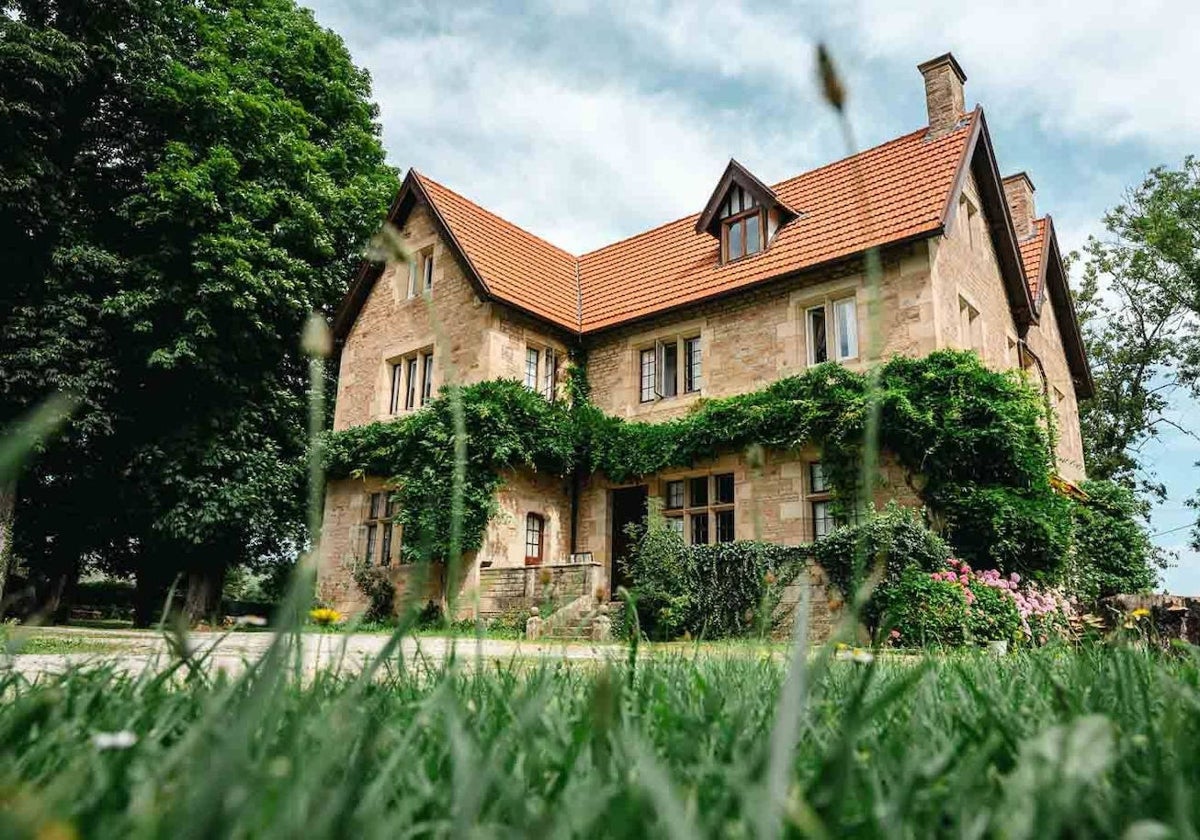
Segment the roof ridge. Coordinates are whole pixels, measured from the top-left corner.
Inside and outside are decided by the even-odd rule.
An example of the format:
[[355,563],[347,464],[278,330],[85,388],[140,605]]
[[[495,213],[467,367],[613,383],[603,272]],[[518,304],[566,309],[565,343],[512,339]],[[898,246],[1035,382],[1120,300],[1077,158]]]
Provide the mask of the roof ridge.
[[410,168],[418,179],[432,184],[439,188],[448,192],[477,210],[499,221],[544,244],[574,261],[579,260],[578,256],[557,245],[541,236],[490,210],[446,185],[423,174],[414,168]]

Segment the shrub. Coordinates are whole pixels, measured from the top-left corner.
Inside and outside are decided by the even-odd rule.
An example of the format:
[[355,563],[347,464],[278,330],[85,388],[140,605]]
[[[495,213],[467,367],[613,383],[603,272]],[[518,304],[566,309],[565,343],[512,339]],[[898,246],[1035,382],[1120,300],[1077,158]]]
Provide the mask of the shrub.
[[660,512],[661,503],[651,500],[646,524],[631,527],[636,543],[626,569],[633,581],[638,617],[643,632],[653,638],[670,639],[687,634],[708,639],[735,636],[768,628],[785,586],[793,580],[808,558],[808,549],[749,541],[687,547],[680,536],[667,525]]
[[1054,583],[1060,578],[1071,543],[1071,501],[1054,491],[1033,493],[1002,486],[978,487],[967,485],[959,488],[946,488],[943,497],[943,507],[946,511],[947,537],[958,556],[979,567],[992,566],[1006,573],[1019,573],[1022,577],[1044,583]]
[[1094,604],[1103,598],[1118,594],[1141,594],[1154,589],[1158,582],[1157,570],[1164,567],[1162,550],[1153,545],[1143,524],[1146,514],[1146,503],[1138,499],[1132,491],[1110,481],[1085,481],[1081,486],[1089,499],[1074,504],[1075,546],[1068,579],[1071,592],[1086,603]]
[[901,574],[897,583],[879,595],[878,602],[891,638],[898,644],[906,646],[932,645],[945,646],[957,646],[963,643],[968,622],[968,601],[963,588],[951,582],[933,578],[931,574],[911,565]]
[[837,528],[813,546],[813,557],[844,597],[852,598],[874,567],[882,561],[884,565],[884,574],[865,612],[868,624],[874,627],[881,601],[899,582],[905,570],[911,567],[927,572],[941,569],[952,554],[945,541],[926,527],[916,512],[893,504],[882,514],[873,513],[863,523]]
[[392,620],[394,616],[395,587],[382,568],[364,561],[355,561],[351,569],[354,583],[368,600],[368,606],[363,619],[370,622],[387,622]]
[[973,597],[969,605],[967,628],[972,638],[977,641],[1005,640],[1017,642],[1021,628],[1021,618],[1014,600],[1007,590],[990,585],[982,580],[974,579],[968,584]]
[[626,573],[634,583],[638,615],[642,630],[653,638],[676,638],[685,632],[695,608],[694,599],[698,589],[693,567],[689,564],[685,545],[681,536],[668,526],[661,514],[661,500],[650,499],[645,523],[631,525],[627,531],[636,544],[624,564]]

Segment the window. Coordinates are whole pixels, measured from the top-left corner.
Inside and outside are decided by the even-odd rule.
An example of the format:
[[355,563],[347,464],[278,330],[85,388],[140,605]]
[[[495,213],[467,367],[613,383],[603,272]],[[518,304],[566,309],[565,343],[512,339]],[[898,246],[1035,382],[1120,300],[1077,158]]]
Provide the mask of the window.
[[430,402],[432,396],[433,368],[434,357],[432,352],[428,352],[423,355],[423,367],[422,380],[421,405],[423,406]]
[[526,565],[540,565],[543,559],[544,535],[544,519],[541,515],[534,513],[528,513],[526,520],[526,535],[525,539]]
[[424,254],[423,265],[424,291],[428,292],[432,290],[434,262],[432,249],[430,249]]
[[[808,365],[816,365],[833,358],[839,361],[854,359],[859,356],[857,306],[855,297],[845,297],[804,309]],[[830,314],[833,320],[833,330],[828,329]]]
[[808,349],[808,360],[810,365],[820,364],[828,360],[828,355],[825,306],[813,307],[806,310],[806,329]]
[[959,336],[960,346],[964,349],[971,349],[981,353],[983,349],[982,328],[982,322],[978,310],[960,296],[959,301]]
[[412,410],[416,404],[418,368],[418,360],[415,355],[406,360],[406,370],[407,384],[405,402],[405,410]]
[[685,362],[684,383],[684,392],[689,393],[701,390],[702,384],[702,363],[700,337],[684,339],[684,358]]
[[545,348],[541,393],[548,401],[554,401],[557,390],[557,377],[558,355],[553,348]]
[[840,361],[858,357],[857,330],[857,318],[856,301],[853,297],[837,300],[834,304],[836,358]]
[[656,353],[654,348],[641,350],[639,357],[640,381],[640,402],[652,402],[656,396]]
[[401,396],[403,392],[404,362],[398,362],[391,365],[391,384],[389,404],[389,413],[393,415],[400,413]]
[[678,373],[678,346],[676,342],[660,343],[659,347],[662,363],[661,368],[662,372],[659,395],[663,397],[673,397],[677,395]]
[[734,475],[730,473],[713,475],[704,475],[668,480],[664,483],[664,506],[668,525],[683,537],[688,544],[697,545],[710,544],[715,533],[716,542],[731,542],[735,537],[734,492]]
[[810,492],[814,494],[830,492],[831,487],[822,465],[819,461],[810,463]]
[[682,367],[682,393],[697,393],[703,388],[701,337],[693,335],[688,337],[657,340],[654,347],[640,350],[638,357],[639,387],[639,398],[641,402],[650,402],[662,398],[671,398],[680,395]]
[[538,349],[529,347],[526,353],[525,382],[525,386],[531,390],[537,391],[538,386],[538,374],[540,357],[540,353]]
[[678,510],[684,508],[684,480],[674,480],[666,482],[666,492],[665,507],[669,510]]
[[818,500],[812,502],[812,509],[814,524],[814,541],[823,538],[833,531],[837,524],[831,513],[830,500]]
[[726,543],[733,542],[735,538],[734,529],[734,511],[730,509],[728,510],[720,510],[715,513],[716,523],[716,543]]
[[751,195],[740,186],[734,185],[730,190],[718,214],[722,220],[722,245],[725,261],[732,261],[761,251],[764,246],[763,240],[762,209]]
[[365,534],[364,557],[366,563],[371,564],[376,562],[383,567],[391,564],[393,557],[394,506],[389,491],[369,493],[367,501],[367,512],[364,521]]
[[409,281],[407,293],[407,297],[411,299],[416,297],[418,293],[418,286],[419,258],[414,258],[409,265]]
[[389,412],[394,415],[413,410],[419,406],[424,406],[432,399],[434,374],[434,348],[429,347],[391,362]]
[[960,220],[965,226],[967,239],[971,248],[975,248],[976,242],[975,221],[978,213],[978,209],[974,203],[965,195],[960,197]]

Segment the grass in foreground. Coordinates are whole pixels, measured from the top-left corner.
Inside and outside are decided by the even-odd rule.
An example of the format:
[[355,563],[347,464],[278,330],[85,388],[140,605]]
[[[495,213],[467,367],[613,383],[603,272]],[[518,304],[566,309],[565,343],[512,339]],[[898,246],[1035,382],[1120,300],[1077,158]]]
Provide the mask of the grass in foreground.
[[[476,668],[390,660],[363,678],[325,672],[300,685],[282,657],[235,681],[209,681],[198,672],[127,677],[102,667],[78,670],[31,685],[12,672],[0,676],[0,835],[20,837],[649,836],[1071,836],[1194,836],[1200,810],[1200,669],[1191,653],[1170,659],[1126,649],[1046,650],[1001,661],[965,655],[900,662],[830,662],[809,668],[806,683],[784,691],[785,667],[772,658],[656,656],[631,667],[499,664]],[[777,719],[781,692],[803,699],[782,722]],[[798,723],[796,751],[787,750],[787,722]]]

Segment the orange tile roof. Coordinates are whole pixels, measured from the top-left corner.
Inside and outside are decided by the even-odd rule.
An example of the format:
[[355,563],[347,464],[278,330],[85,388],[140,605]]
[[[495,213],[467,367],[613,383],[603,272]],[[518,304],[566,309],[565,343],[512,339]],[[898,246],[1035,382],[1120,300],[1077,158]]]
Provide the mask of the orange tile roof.
[[855,155],[774,185],[778,198],[801,215],[779,229],[766,251],[721,266],[717,239],[694,230],[698,214],[671,222],[576,258],[421,175],[416,177],[488,290],[497,297],[572,330],[586,333],[737,290],[780,276],[851,256],[870,247],[933,233],[941,226],[951,190],[964,163],[966,147],[981,116],[978,111],[968,114],[959,128],[930,141],[924,128]]
[[578,305],[577,260],[575,256],[494,214],[423,175],[413,173],[489,291],[499,298],[574,331],[579,327]]
[[1019,243],[1022,261],[1031,296],[1036,303],[1038,299],[1042,274],[1042,269],[1047,240],[1046,235],[1047,230],[1046,217],[1034,220],[1035,231],[1031,236]]

